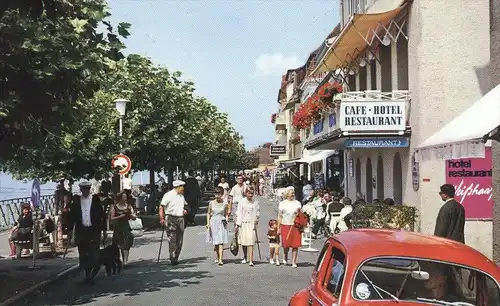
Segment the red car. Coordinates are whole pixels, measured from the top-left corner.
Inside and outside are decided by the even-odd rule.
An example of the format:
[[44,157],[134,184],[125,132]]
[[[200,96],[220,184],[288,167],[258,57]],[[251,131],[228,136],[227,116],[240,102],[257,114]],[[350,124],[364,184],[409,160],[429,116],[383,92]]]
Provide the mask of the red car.
[[343,232],[328,239],[319,255],[316,266],[312,274],[309,287],[296,292],[288,304],[293,306],[318,305],[338,306],[357,305],[431,305],[486,306],[500,305],[500,268],[493,262],[479,252],[463,244],[443,238],[405,231],[376,229],[357,229]]

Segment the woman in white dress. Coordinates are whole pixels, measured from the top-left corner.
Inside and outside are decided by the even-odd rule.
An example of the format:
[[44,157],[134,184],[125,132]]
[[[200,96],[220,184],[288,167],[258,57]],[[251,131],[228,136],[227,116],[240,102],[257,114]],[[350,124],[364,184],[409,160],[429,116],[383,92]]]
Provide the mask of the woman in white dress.
[[210,201],[209,204],[207,214],[207,242],[211,243],[213,244],[216,257],[215,263],[219,265],[223,265],[223,246],[228,243],[227,221],[228,211],[228,202],[223,200],[223,195],[224,191],[222,187],[215,187],[215,200]]
[[220,184],[219,182],[218,187],[222,187],[224,191],[223,198],[223,200],[227,202],[228,201],[229,193],[230,188],[228,183],[225,181],[225,177],[221,177],[220,180]]
[[295,199],[295,193],[293,188],[287,188],[284,194],[284,200],[279,204],[278,213],[278,231],[281,235],[281,241],[284,252],[284,257],[283,264],[288,265],[288,258],[290,247],[292,250],[292,267],[297,268],[297,260],[298,250],[301,246],[302,240],[302,236],[299,230],[294,226],[295,218],[301,210],[301,203]]
[[245,196],[238,204],[236,218],[236,226],[238,237],[238,241],[243,249],[244,258],[241,263],[245,263],[248,261],[249,265],[253,267],[253,247],[255,243],[255,239],[254,232],[258,225],[260,213],[259,203],[254,198],[254,189],[250,186],[246,188]]

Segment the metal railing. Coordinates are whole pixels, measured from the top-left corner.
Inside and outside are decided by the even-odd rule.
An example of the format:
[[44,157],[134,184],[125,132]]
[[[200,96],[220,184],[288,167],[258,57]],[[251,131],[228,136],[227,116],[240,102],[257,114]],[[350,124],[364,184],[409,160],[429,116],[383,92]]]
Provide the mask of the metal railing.
[[[25,203],[31,203],[31,197],[26,197],[24,198],[19,198],[4,200],[0,201],[0,231],[5,230],[11,228],[19,217],[21,212],[21,205]],[[45,195],[40,197],[40,209],[44,211],[46,214],[55,215],[56,211],[55,203],[55,199],[54,195]]]

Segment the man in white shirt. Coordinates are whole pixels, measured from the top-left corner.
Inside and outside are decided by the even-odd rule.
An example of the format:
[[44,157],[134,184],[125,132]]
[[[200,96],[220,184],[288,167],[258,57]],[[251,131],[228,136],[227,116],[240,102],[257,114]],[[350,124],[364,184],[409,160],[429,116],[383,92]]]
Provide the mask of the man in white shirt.
[[236,215],[238,202],[240,202],[245,196],[245,192],[247,188],[246,184],[244,183],[244,179],[242,175],[238,175],[236,179],[237,183],[235,186],[233,186],[229,194],[229,210],[231,214],[232,219],[236,221]]
[[91,195],[91,189],[92,183],[85,181],[79,184],[81,195],[75,195],[69,211],[68,230],[74,230],[75,241],[78,249],[79,255],[80,268],[85,271],[85,278],[82,284],[88,285],[92,285],[100,267],[99,262],[101,235],[102,231],[103,238],[106,239],[106,217],[98,195]]
[[132,180],[130,176],[130,174],[125,174],[122,181],[122,186],[123,190],[127,192],[128,196],[129,195],[131,194],[132,186]]
[[163,196],[160,205],[161,205],[160,214],[160,223],[166,227],[167,236],[169,241],[169,248],[170,260],[172,265],[177,265],[179,256],[182,248],[185,224],[184,217],[188,213],[187,208],[187,203],[184,197],[184,188],[185,182],[177,180],[172,183],[174,188]]

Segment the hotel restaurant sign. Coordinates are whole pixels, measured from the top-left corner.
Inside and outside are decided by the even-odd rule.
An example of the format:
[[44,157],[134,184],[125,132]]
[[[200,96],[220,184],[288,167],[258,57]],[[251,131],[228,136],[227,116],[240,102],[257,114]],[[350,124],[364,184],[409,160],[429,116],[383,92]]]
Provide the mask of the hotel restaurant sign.
[[406,101],[368,101],[342,101],[340,107],[340,127],[341,131],[350,132],[387,131],[404,131],[406,128]]

